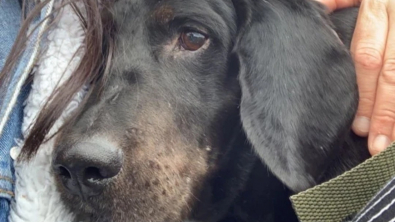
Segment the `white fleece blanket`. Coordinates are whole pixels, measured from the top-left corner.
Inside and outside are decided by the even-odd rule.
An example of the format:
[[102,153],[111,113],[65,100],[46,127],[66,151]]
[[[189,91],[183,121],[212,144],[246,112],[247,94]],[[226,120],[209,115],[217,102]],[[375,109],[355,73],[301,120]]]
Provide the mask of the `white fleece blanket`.
[[[34,121],[37,115],[50,95],[55,89],[57,83],[65,80],[71,73],[81,59],[78,55],[70,62],[73,56],[82,44],[84,37],[84,33],[77,16],[69,5],[58,13],[60,13],[55,26],[53,26],[46,37],[47,43],[45,48],[41,50],[41,54],[34,75],[32,90],[26,102],[22,129],[25,137],[29,131],[29,127]],[[10,222],[68,222],[72,221],[74,217],[64,206],[60,200],[60,196],[55,187],[54,183],[54,179],[51,174],[51,154],[53,150],[53,144],[54,138],[48,142],[42,145],[37,155],[28,163],[15,163],[16,182],[15,185],[15,199],[12,204],[11,211],[9,218]],[[61,125],[66,117],[77,107],[83,96],[83,90],[81,90],[64,112],[62,116],[56,123],[50,132],[55,132]],[[17,147],[11,151],[11,156],[15,159],[21,149]]]

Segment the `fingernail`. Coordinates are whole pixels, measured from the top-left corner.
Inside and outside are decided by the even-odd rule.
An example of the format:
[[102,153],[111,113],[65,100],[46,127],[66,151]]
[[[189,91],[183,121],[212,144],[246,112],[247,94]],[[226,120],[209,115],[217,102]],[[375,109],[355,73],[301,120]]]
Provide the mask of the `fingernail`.
[[391,142],[389,138],[387,136],[383,135],[378,135],[375,139],[373,144],[373,148],[376,149],[374,150],[380,152],[384,150],[389,146]]
[[364,134],[364,136],[367,136],[370,128],[370,119],[366,117],[361,116],[357,116],[359,117],[356,117],[353,123],[352,127],[354,131],[356,131],[357,134]]

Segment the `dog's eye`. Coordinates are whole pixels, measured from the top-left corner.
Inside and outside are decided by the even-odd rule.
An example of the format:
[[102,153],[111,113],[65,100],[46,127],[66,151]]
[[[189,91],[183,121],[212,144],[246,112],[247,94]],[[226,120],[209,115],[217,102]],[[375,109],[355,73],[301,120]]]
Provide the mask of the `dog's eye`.
[[181,44],[182,47],[186,50],[192,51],[196,51],[197,50],[203,46],[207,39],[207,37],[203,34],[198,32],[192,31],[187,31],[182,33],[180,38]]

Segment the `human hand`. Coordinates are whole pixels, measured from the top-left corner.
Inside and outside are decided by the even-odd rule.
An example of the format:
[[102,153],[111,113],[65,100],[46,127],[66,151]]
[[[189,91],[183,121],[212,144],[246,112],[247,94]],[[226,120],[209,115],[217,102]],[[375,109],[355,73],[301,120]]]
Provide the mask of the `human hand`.
[[370,153],[374,155],[384,150],[391,142],[395,140],[395,42],[395,0],[317,0],[325,5],[332,11],[337,9],[361,5],[356,26],[351,45],[351,53],[355,63],[360,99],[357,114],[352,126],[353,131],[360,136],[368,136],[368,144]]

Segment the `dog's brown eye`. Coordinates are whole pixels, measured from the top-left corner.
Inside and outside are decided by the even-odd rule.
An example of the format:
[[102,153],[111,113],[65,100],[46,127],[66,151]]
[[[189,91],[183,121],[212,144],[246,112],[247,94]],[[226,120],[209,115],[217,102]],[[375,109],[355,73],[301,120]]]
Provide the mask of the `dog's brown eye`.
[[185,49],[191,51],[195,51],[197,50],[203,46],[207,39],[208,38],[204,35],[198,32],[188,31],[190,32],[183,32],[181,35],[181,46]]

